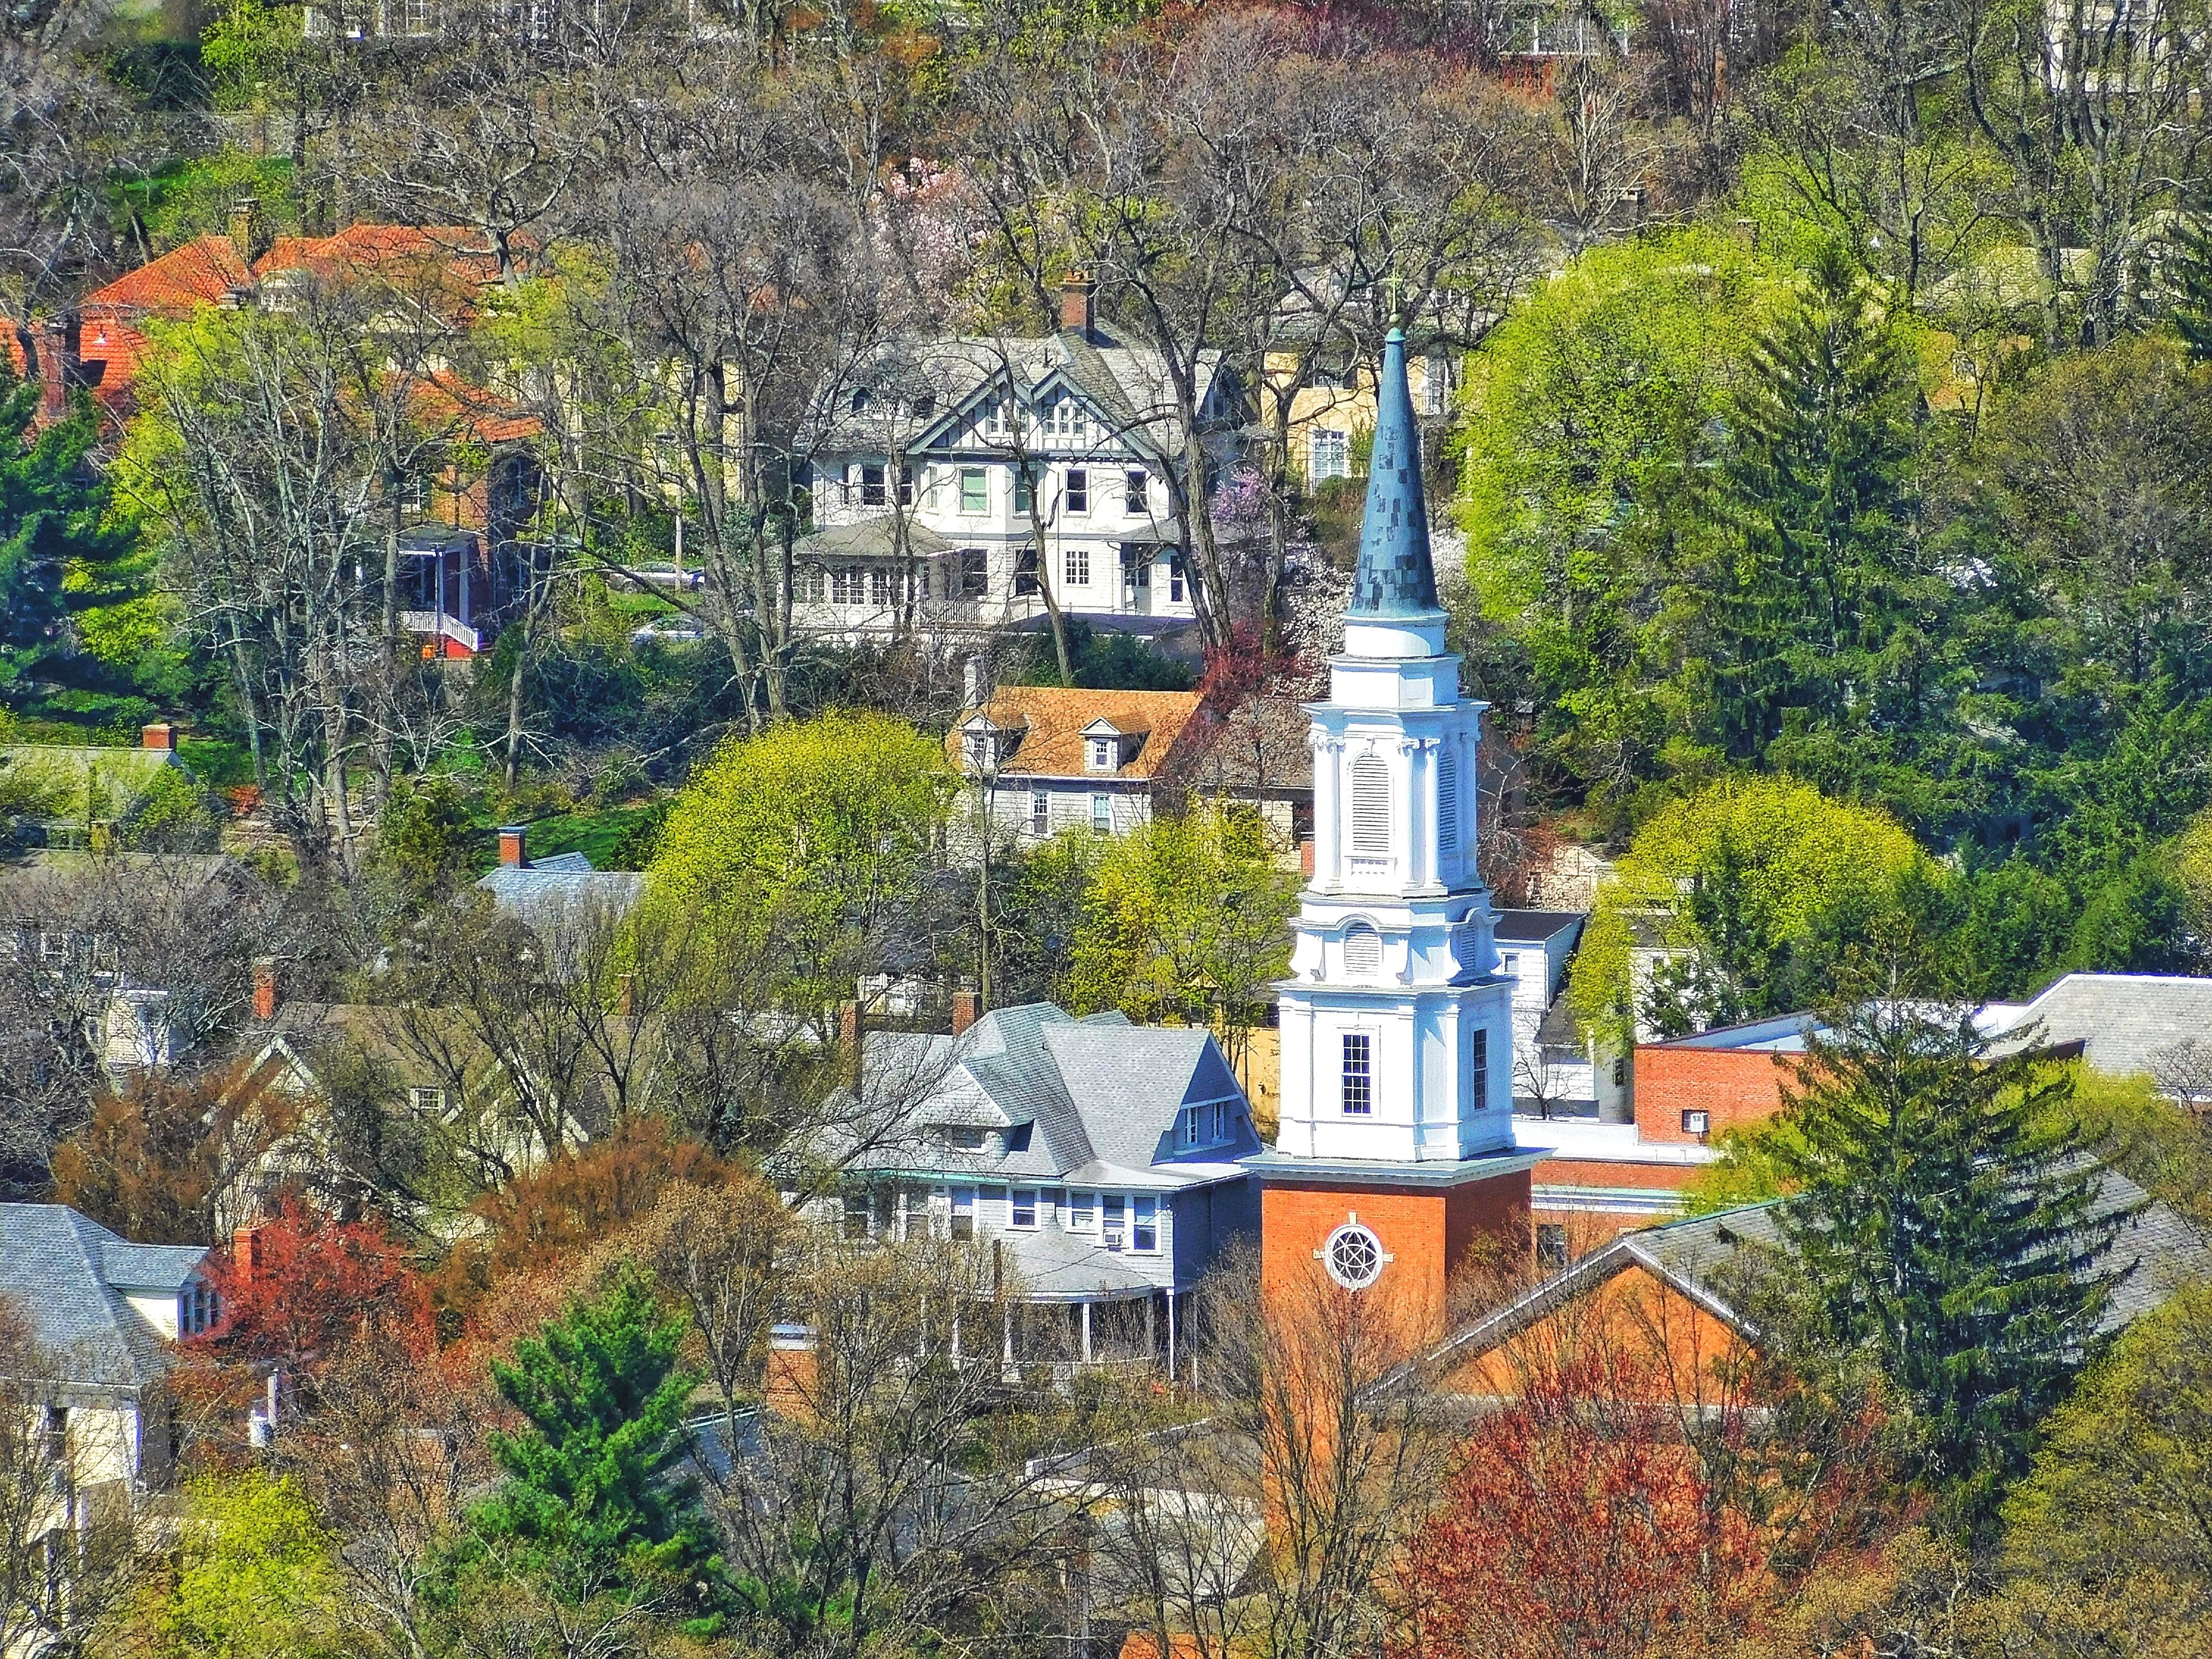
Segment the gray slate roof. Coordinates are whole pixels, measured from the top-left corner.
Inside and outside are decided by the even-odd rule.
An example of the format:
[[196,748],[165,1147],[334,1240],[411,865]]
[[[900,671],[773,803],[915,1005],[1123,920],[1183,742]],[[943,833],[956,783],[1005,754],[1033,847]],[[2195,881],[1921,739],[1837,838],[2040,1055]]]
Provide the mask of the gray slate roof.
[[[923,1097],[907,1111],[907,1131],[857,1162],[860,1168],[986,1179],[1103,1180],[1149,1171],[1156,1186],[1180,1187],[1241,1176],[1234,1160],[1260,1149],[1239,1085],[1210,1033],[1200,1028],[1138,1027],[1114,1012],[1078,1018],[1048,1003],[992,1011],[963,1036],[872,1033],[862,1046],[866,1093],[890,1104],[919,1092]],[[1178,1158],[1171,1138],[1176,1115],[1185,1105],[1232,1099],[1239,1109],[1234,1139]],[[941,1131],[951,1125],[998,1131],[990,1150],[971,1152],[947,1145]]]
[[1984,1011],[1984,1028],[2005,1031],[1996,1046],[2000,1051],[2027,1046],[2081,1043],[2085,1062],[2097,1071],[2114,1074],[2149,1073],[2161,1051],[2188,1039],[2212,1040],[2212,979],[2160,975],[2070,974],[2055,981],[2025,1006],[2008,1005]]
[[134,1389],[159,1378],[169,1363],[162,1337],[129,1304],[125,1291],[173,1297],[208,1255],[205,1247],[145,1245],[131,1243],[65,1206],[0,1203],[0,1293],[29,1319],[37,1344],[70,1359],[72,1382]]

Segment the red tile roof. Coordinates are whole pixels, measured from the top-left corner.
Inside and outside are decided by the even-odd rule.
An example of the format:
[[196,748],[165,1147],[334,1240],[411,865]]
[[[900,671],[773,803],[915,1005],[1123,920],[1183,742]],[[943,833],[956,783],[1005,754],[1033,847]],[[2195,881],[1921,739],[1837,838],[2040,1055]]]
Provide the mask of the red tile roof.
[[84,301],[85,307],[173,315],[185,314],[202,305],[217,302],[234,288],[248,284],[253,277],[228,236],[209,234],[188,242],[94,292]]

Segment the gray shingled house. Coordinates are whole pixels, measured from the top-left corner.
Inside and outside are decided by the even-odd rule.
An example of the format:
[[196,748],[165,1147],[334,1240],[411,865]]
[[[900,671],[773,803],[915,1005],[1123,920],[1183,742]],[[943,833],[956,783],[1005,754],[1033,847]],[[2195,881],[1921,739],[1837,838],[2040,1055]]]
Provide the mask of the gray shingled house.
[[1006,1273],[1019,1287],[1027,1316],[1005,1334],[1017,1358],[1075,1361],[1147,1358],[1173,1363],[1185,1297],[1231,1241],[1257,1232],[1257,1195],[1239,1159],[1261,1150],[1244,1094],[1210,1033],[1201,1029],[1138,1027],[1116,1012],[1078,1018],[1048,1003],[993,1011],[961,1035],[870,1032],[863,1048],[864,1098],[890,1103],[890,1118],[862,1148],[844,1152],[843,1222],[848,1231],[902,1239],[925,1227],[936,1237],[991,1241]]
[[218,1313],[216,1294],[205,1274],[207,1247],[135,1244],[64,1205],[0,1203],[0,1299],[25,1323],[39,1373],[48,1390],[46,1436],[57,1468],[57,1526],[98,1504],[166,1479],[172,1462],[171,1425],[162,1386],[177,1340],[210,1328]]

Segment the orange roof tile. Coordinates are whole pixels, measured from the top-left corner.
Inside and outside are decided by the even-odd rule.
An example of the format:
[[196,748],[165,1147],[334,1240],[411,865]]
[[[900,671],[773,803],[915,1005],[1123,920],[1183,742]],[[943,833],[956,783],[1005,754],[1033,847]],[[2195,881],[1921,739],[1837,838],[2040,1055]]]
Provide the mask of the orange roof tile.
[[[1185,725],[1197,714],[1203,698],[1199,692],[1129,691],[1053,687],[1006,687],[996,691],[981,710],[967,711],[947,738],[947,751],[957,764],[963,759],[963,726],[981,712],[995,725],[1023,732],[1018,743],[1000,765],[1000,775],[1154,777],[1161,770]],[[1083,732],[1102,718],[1126,734],[1146,733],[1133,757],[1114,774],[1087,772]]]
[[183,316],[199,306],[217,302],[234,288],[249,283],[253,278],[228,236],[209,234],[188,242],[94,291],[83,301],[86,307]]

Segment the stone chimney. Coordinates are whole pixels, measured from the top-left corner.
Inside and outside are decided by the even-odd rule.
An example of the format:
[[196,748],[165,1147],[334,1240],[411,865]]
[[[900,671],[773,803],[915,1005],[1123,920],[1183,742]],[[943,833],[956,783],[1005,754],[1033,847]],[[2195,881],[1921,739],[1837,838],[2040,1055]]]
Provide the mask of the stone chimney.
[[280,991],[278,965],[275,957],[263,957],[255,959],[252,965],[252,1005],[254,1019],[264,1022],[273,1020],[280,1005]]
[[1062,332],[1076,334],[1085,339],[1092,338],[1095,330],[1095,304],[1096,283],[1088,272],[1075,270],[1068,273],[1063,281],[1060,294],[1060,329]]
[[228,220],[228,234],[240,260],[250,269],[270,248],[272,240],[258,198],[247,196],[232,203]]
[[40,418],[46,422],[59,422],[68,416],[70,392],[82,380],[81,347],[81,319],[74,313],[41,322],[36,344],[38,374],[40,386]]
[[142,749],[148,751],[159,752],[172,752],[175,747],[175,728],[170,722],[154,722],[142,726]]
[[526,827],[520,824],[501,825],[498,830],[498,859],[501,867],[526,868],[528,862],[526,854]]
[[846,1083],[857,1091],[861,1077],[861,1048],[863,1031],[860,1004],[855,1000],[848,1000],[841,1005],[839,1013],[839,1038]]
[[972,1027],[981,1016],[981,994],[974,990],[963,989],[954,993],[951,1002],[951,1035],[956,1037],[962,1036]]

